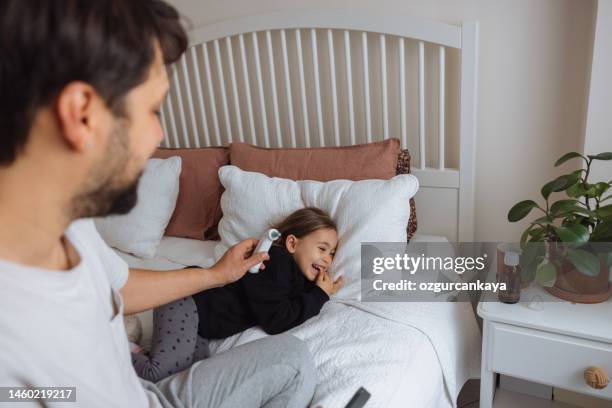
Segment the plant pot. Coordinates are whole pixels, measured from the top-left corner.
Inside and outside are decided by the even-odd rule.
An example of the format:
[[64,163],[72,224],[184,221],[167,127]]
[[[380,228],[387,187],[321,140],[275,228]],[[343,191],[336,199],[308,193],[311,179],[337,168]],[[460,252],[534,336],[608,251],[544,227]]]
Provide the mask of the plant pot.
[[612,287],[610,281],[610,269],[607,265],[603,256],[599,256],[600,264],[600,273],[596,276],[587,276],[576,269],[575,266],[566,259],[561,259],[560,255],[551,250],[551,257],[556,256],[558,261],[561,261],[561,268],[558,268],[557,278],[554,286],[545,288],[551,294],[561,299],[576,303],[585,303],[589,304],[605,302],[612,297]]

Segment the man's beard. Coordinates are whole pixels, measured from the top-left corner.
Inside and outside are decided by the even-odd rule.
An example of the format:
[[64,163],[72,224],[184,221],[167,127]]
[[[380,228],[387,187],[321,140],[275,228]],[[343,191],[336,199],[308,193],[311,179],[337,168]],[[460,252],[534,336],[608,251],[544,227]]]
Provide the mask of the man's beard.
[[121,181],[122,175],[126,172],[130,158],[129,140],[127,132],[128,126],[128,119],[116,119],[112,129],[104,156],[92,169],[89,174],[80,194],[73,198],[69,211],[70,219],[107,216],[113,214],[126,214],[136,205],[138,185],[142,172],[132,181],[127,184]]
[[117,215],[126,214],[132,210],[137,202],[137,192],[140,176],[129,185],[121,188],[113,188],[103,185],[98,189],[87,194],[79,196],[80,204],[76,205],[81,208],[80,215],[74,218],[101,217],[114,214]]

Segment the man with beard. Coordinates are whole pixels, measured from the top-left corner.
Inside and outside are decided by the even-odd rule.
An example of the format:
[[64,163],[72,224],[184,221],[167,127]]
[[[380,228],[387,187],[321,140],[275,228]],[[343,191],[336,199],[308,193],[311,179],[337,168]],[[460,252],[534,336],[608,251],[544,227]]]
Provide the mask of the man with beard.
[[[201,291],[236,281],[252,266],[267,258],[262,254],[250,255],[257,241],[251,238],[234,246],[211,269],[189,269],[165,272],[131,269],[102,241],[89,217],[126,213],[136,204],[136,187],[143,167],[163,137],[159,119],[159,110],[169,85],[165,65],[176,61],[186,49],[187,39],[175,9],[160,0],[0,0],[0,312],[0,387],[75,387],[76,406],[95,407],[296,407],[308,405],[317,383],[312,359],[303,342],[289,335],[275,336],[251,343],[210,358],[155,384],[138,379],[132,367],[122,315],[143,311]],[[4,399],[0,406],[14,406],[15,400]],[[44,400],[21,405],[37,404],[48,405]],[[1,394],[5,399],[16,393]]]

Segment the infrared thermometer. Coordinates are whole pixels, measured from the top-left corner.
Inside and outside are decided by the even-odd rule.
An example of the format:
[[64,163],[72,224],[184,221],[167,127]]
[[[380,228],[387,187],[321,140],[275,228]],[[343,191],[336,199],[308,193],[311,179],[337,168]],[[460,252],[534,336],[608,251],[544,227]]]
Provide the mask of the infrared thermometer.
[[[254,254],[261,252],[268,252],[273,242],[278,239],[281,235],[279,231],[275,229],[268,229],[265,233],[261,238],[253,253]],[[249,271],[251,273],[258,273],[261,263],[261,262],[256,265],[250,268]]]

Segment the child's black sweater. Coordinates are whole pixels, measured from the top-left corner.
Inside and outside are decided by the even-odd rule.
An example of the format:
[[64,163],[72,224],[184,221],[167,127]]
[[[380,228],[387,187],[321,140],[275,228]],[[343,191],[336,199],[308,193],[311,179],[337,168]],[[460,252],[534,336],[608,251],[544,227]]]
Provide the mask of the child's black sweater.
[[253,274],[248,272],[239,280],[223,287],[206,290],[193,296],[198,309],[199,319],[198,333],[205,338],[223,338],[240,332],[250,327],[258,325],[269,334],[275,334],[283,332],[299,325],[308,319],[318,314],[323,305],[329,298],[326,292],[305,277],[291,255],[284,247],[272,246],[269,252],[270,258],[265,264],[265,269]]

